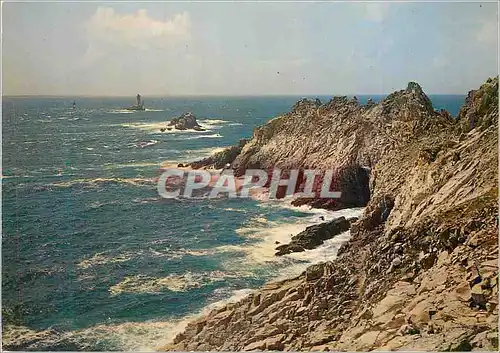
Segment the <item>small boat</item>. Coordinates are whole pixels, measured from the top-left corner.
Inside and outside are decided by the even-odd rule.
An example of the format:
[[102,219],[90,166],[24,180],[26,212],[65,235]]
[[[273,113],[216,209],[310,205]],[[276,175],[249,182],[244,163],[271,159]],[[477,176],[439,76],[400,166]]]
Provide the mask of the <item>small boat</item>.
[[136,97],[137,101],[136,105],[135,105],[125,108],[126,110],[135,111],[144,111],[145,109],[144,105],[144,101],[141,99],[141,95],[139,94],[138,93]]

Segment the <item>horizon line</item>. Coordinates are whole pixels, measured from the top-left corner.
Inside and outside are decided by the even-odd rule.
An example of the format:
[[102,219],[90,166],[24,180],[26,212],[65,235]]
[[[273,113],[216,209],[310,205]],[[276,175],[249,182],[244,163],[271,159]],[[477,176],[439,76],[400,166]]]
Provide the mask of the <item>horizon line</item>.
[[[145,94],[141,94],[141,97],[146,98],[148,97],[153,98],[183,98],[187,97],[191,98],[202,97],[234,97],[238,98],[251,97],[308,97],[312,96],[316,97],[325,96],[333,97],[354,96],[385,96],[398,91],[398,90],[385,93],[360,93],[330,94],[326,93],[308,94],[183,94],[165,95],[153,94],[149,95]],[[74,97],[85,98],[135,98],[136,94],[126,95],[99,95],[77,94],[64,95],[52,94],[2,94],[1,98],[26,98],[30,97],[47,98],[70,98]],[[447,95],[466,96],[469,92],[459,93],[429,93],[423,92],[427,95]]]

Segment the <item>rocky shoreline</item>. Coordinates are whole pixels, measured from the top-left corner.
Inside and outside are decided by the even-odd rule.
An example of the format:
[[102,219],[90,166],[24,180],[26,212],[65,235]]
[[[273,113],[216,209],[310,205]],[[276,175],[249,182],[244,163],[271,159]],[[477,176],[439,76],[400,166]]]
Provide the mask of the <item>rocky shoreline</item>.
[[254,131],[253,137],[233,160],[224,159],[241,176],[246,169],[278,167],[285,170],[298,168],[335,169],[344,198],[335,203],[318,199],[296,200],[297,203],[333,209],[366,205],[364,215],[351,226],[351,239],[340,248],[337,259],[312,266],[296,278],[270,283],[246,298],[218,309],[192,322],[171,343],[159,350],[323,350],[498,350],[498,77],[487,81],[478,89],[470,92],[456,119],[444,111],[435,111],[430,101],[417,83],[410,83],[405,90],[394,92],[379,103],[361,105],[354,99],[335,97],[326,104],[316,101],[300,100],[289,113],[278,117]]

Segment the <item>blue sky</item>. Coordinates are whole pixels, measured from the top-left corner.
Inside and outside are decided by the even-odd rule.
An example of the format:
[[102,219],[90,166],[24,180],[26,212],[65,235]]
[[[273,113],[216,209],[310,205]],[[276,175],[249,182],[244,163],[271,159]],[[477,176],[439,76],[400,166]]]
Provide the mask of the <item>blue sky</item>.
[[404,88],[410,79],[419,82],[427,93],[464,93],[480,85],[486,78],[497,74],[498,60],[498,4],[493,2],[455,3],[396,2],[334,3],[131,3],[101,2],[81,3],[4,3],[2,16],[3,36],[3,95],[135,95],[138,91],[145,95],[177,95],[346,94],[370,94],[385,93]]

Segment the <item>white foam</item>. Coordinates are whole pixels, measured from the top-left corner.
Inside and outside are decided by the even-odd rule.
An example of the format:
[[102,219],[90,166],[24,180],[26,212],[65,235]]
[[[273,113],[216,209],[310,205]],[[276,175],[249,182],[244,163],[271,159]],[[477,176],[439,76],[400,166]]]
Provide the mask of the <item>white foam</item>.
[[[142,131],[152,132],[159,133],[161,132],[160,129],[165,128],[167,124],[166,122],[160,122],[142,123],[133,122],[129,123],[126,123],[120,124],[120,126],[129,128],[138,129]],[[172,131],[165,130],[165,133],[169,133],[176,132],[178,131]]]
[[[163,166],[181,163],[186,164],[194,161],[198,161],[211,156],[216,153],[221,152],[228,147],[212,147],[210,148],[205,148],[190,150],[184,150],[181,155],[173,159],[165,160],[160,164]],[[170,152],[174,152],[171,149]]]
[[[60,187],[64,188],[67,187],[71,187],[76,185],[80,185],[88,187],[98,187],[102,183],[106,183],[127,184],[135,186],[143,186],[145,185],[149,187],[151,184],[155,184],[156,182],[155,178],[82,178],[80,179],[73,179],[73,180],[57,182],[48,184],[48,186]],[[65,175],[71,175],[70,173]]]
[[[348,217],[360,217],[364,208],[348,209],[337,211],[331,211],[301,207],[296,207],[282,203],[276,203],[268,206],[289,207],[307,211],[313,215],[301,220],[296,219],[294,224],[280,224],[266,221],[258,217],[254,218],[248,227],[239,228],[238,233],[247,237],[261,240],[256,244],[248,244],[240,246],[225,246],[215,249],[219,251],[240,251],[246,254],[241,258],[234,258],[226,265],[233,270],[239,268],[246,268],[267,262],[282,262],[286,265],[274,279],[279,280],[298,275],[312,264],[334,260],[339,246],[349,239],[350,231],[344,232],[333,238],[326,241],[323,245],[312,250],[278,257],[274,256],[275,241],[280,239],[284,242],[289,241],[290,234],[296,234],[309,225],[318,223],[317,216],[323,216],[327,219],[332,219],[343,216]],[[208,305],[198,313],[187,316],[173,323],[164,334],[162,342],[146,348],[155,350],[171,342],[177,334],[183,332],[189,322],[208,314],[211,310],[242,299],[255,291],[250,289],[242,289],[233,292],[229,298]]]
[[[115,169],[126,168],[137,167],[135,168],[144,167],[160,167],[160,163],[144,162],[129,162],[131,163],[113,164],[106,164],[104,165],[104,169]],[[175,150],[171,150],[172,152]]]
[[184,154],[189,155],[190,158],[195,156],[196,157],[207,157],[212,155],[216,153],[224,151],[227,147],[214,147],[212,148],[204,148],[193,150],[188,150],[184,151]]
[[[203,138],[208,136],[213,137],[219,134],[207,135],[203,135],[203,133],[209,132],[215,129],[220,128],[219,123],[213,123],[215,122],[219,122],[219,120],[202,120],[198,123],[206,130],[204,131],[199,131],[191,129],[183,130],[179,130],[172,126],[168,126],[168,120],[158,122],[150,122],[146,123],[140,122],[132,122],[120,124],[118,125],[123,127],[135,129],[152,133],[175,134],[192,134],[196,135],[202,133],[194,138]],[[212,123],[206,123],[207,121]]]
[[134,113],[134,111],[123,109],[112,109],[114,110],[109,110],[108,113],[115,114],[130,114]]
[[226,124],[229,122],[224,120],[218,119],[203,119],[198,121],[200,125],[204,128],[209,130],[218,129],[222,127],[221,125]]
[[84,270],[98,266],[106,265],[111,263],[115,263],[126,262],[132,259],[136,254],[128,252],[119,255],[114,257],[112,257],[103,252],[99,252],[101,253],[96,253],[90,257],[79,262],[77,265],[78,268]]
[[243,268],[247,266],[256,266],[271,262],[286,262],[286,259],[294,259],[311,262],[316,258],[318,252],[324,251],[323,259],[334,259],[336,248],[331,251],[327,248],[332,245],[336,247],[339,242],[341,243],[347,239],[349,235],[340,235],[333,240],[325,242],[323,245],[313,250],[304,252],[299,255],[293,254],[281,257],[275,257],[276,245],[289,243],[292,236],[297,234],[304,230],[308,226],[322,222],[321,217],[326,221],[332,220],[341,216],[348,217],[358,217],[363,213],[363,208],[351,209],[346,209],[338,211],[331,211],[320,209],[305,208],[305,206],[295,207],[285,203],[277,201],[264,204],[261,207],[283,207],[300,210],[302,212],[310,213],[311,217],[306,217],[288,218],[293,222],[287,223],[270,222],[260,217],[255,217],[249,221],[247,225],[236,230],[239,235],[252,241],[241,245],[228,245],[217,247],[217,251],[224,252],[230,251],[243,253],[244,256],[231,260],[231,264],[227,264],[228,268],[235,268],[236,264]]
[[[103,324],[76,331],[69,332],[65,335],[74,339],[79,342],[87,342],[106,341],[111,340],[117,342],[120,349],[128,351],[135,351],[152,352],[157,348],[167,344],[179,333],[183,331],[189,322],[198,316],[191,315],[178,320],[168,321],[130,322],[118,324]],[[88,348],[92,348],[91,344]]]
[[219,124],[223,124],[227,123],[227,121],[219,119],[202,119],[204,120],[199,120],[200,123],[210,124],[215,125]]
[[148,141],[143,141],[133,144],[134,147],[141,148],[145,148],[159,143],[159,141],[157,140],[150,140]]
[[202,135],[191,136],[189,137],[183,138],[183,140],[190,140],[206,138],[222,138],[223,136],[217,133],[216,134],[212,134],[206,135],[208,134]]
[[[202,274],[194,274],[172,275],[162,279],[142,278],[133,278],[126,283],[117,284],[113,295],[117,295],[128,290],[156,292],[164,288],[181,292],[197,286],[231,277],[253,276],[252,267],[258,268],[267,263],[279,263],[283,265],[275,279],[281,279],[300,274],[308,266],[314,263],[333,260],[341,244],[348,240],[351,235],[348,231],[326,241],[323,245],[312,250],[278,257],[274,256],[276,246],[275,242],[288,243],[291,236],[303,230],[308,226],[320,222],[319,217],[323,216],[325,221],[342,216],[349,217],[360,217],[364,208],[348,209],[337,211],[330,211],[319,209],[312,209],[306,206],[294,207],[287,202],[279,201],[273,201],[261,205],[261,207],[282,207],[294,209],[312,214],[308,217],[302,217],[290,218],[291,223],[286,224],[268,221],[259,215],[249,220],[246,226],[237,229],[239,235],[248,239],[249,243],[241,245],[222,246],[214,249],[188,250],[180,250],[178,255],[190,254],[197,256],[203,256],[225,251],[240,252],[245,256],[237,257],[232,257],[231,262],[224,265],[224,271],[214,271]],[[213,295],[220,296],[232,293],[228,298],[211,303],[196,313],[190,314],[178,319],[173,319],[166,321],[153,321],[140,323],[130,322],[121,324],[99,325],[71,333],[80,336],[87,336],[94,340],[99,337],[108,340],[110,336],[119,341],[122,345],[121,349],[137,351],[154,351],[172,342],[175,336],[184,331],[188,323],[208,314],[212,310],[242,299],[254,291],[250,289],[242,289],[230,292],[228,288],[221,288]],[[96,265],[103,261],[102,256],[98,256],[80,267]],[[173,256],[172,252],[158,253],[158,256],[168,255]]]

